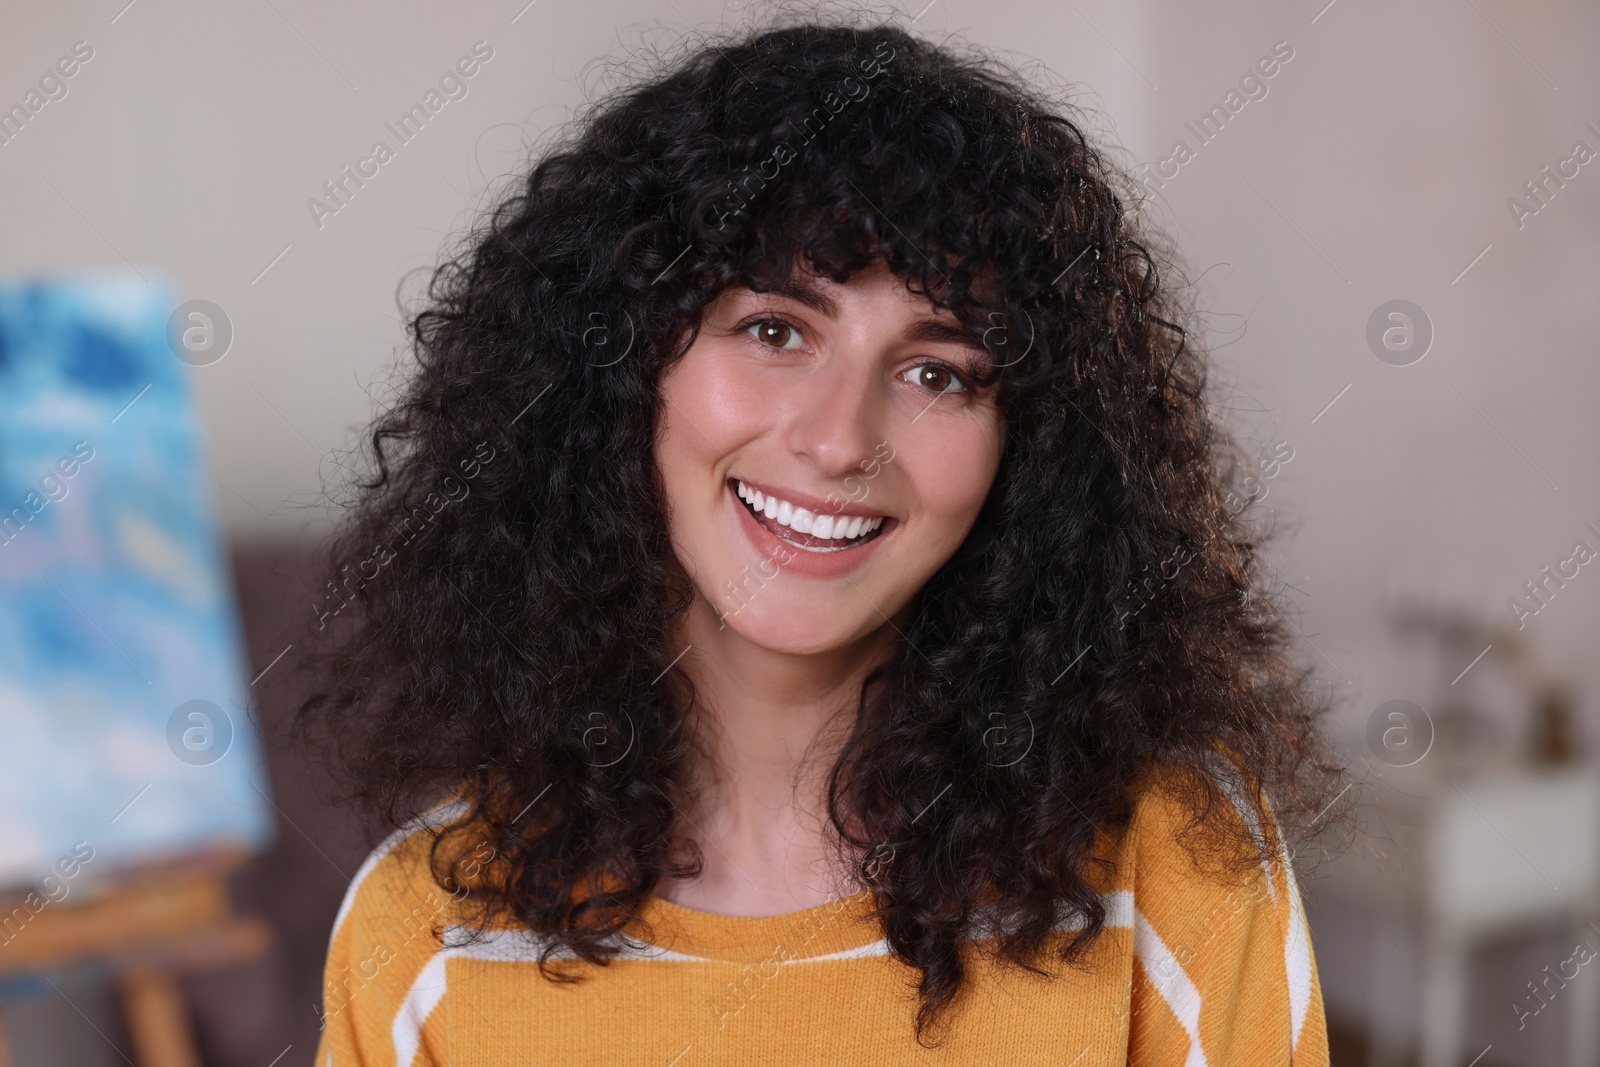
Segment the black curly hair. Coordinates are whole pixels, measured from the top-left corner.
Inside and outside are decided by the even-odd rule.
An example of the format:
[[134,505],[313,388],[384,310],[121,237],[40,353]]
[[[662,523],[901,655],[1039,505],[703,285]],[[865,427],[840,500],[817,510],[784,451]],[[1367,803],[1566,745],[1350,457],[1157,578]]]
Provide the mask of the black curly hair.
[[[307,736],[325,733],[356,795],[397,826],[451,791],[465,800],[474,838],[492,842],[499,875],[471,888],[486,910],[546,936],[545,976],[579,979],[547,964],[558,952],[602,964],[661,879],[699,869],[673,846],[694,743],[685,720],[693,694],[673,665],[667,636],[697,594],[673,559],[653,451],[662,373],[688,348],[707,304],[730,285],[772,290],[800,263],[840,283],[876,262],[970,328],[989,350],[1006,433],[999,471],[971,534],[914,599],[897,653],[868,676],[827,785],[829,833],[875,891],[876,915],[896,956],[919,973],[919,1040],[957,995],[965,972],[957,944],[996,914],[992,951],[1031,971],[1067,913],[1059,959],[1076,960],[1104,927],[1096,836],[1127,824],[1134,788],[1154,766],[1169,769],[1201,831],[1222,799],[1216,758],[1223,753],[1294,841],[1339,818],[1326,807],[1343,776],[1318,728],[1323,709],[1291,644],[1258,552],[1264,535],[1247,514],[1253,465],[1207,403],[1206,365],[1168,263],[1130,208],[1129,184],[1083,133],[1083,117],[984,53],[920,39],[889,23],[780,24],[704,42],[649,78],[593,104],[433,275],[423,307],[408,320],[417,364],[399,400],[368,432],[369,470],[329,551],[329,598],[313,612],[312,691],[298,711]],[[1261,847],[1241,833],[1205,846],[1252,863]]]

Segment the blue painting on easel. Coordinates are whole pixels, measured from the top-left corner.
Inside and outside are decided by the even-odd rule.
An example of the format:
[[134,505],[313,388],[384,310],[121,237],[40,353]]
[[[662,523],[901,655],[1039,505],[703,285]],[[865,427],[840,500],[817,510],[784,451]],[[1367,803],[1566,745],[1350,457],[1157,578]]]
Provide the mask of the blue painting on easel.
[[270,839],[272,822],[231,575],[218,527],[203,436],[190,391],[191,360],[179,359],[168,332],[176,304],[168,287],[136,276],[0,281],[0,803],[0,887],[33,884],[90,853],[97,873],[225,842],[259,849]]

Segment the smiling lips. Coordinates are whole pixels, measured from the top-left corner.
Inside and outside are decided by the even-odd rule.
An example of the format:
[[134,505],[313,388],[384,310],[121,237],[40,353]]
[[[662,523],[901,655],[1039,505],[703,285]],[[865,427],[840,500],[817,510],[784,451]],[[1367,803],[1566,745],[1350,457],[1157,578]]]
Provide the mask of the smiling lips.
[[831,514],[809,510],[749,485],[741,480],[735,480],[736,493],[761,526],[786,543],[811,553],[826,553],[842,551],[867,543],[877,536],[882,529],[886,516],[857,513],[845,514]]

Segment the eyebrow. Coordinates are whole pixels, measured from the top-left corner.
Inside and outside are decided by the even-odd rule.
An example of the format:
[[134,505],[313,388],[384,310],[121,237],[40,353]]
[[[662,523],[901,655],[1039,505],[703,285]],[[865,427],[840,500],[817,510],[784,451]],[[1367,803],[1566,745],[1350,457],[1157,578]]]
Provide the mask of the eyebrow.
[[906,333],[911,340],[929,343],[949,343],[981,351],[987,351],[974,331],[962,326],[938,320],[925,319],[917,321]]
[[839,311],[837,303],[818,288],[805,279],[796,275],[792,275],[787,281],[771,291],[794,300],[830,318],[836,317]]
[[[907,330],[908,339],[928,343],[948,343],[983,351],[987,351],[974,331],[963,326],[934,319],[920,319]],[[802,277],[793,277],[770,292],[792,299],[830,318],[837,317],[839,306],[831,297]]]

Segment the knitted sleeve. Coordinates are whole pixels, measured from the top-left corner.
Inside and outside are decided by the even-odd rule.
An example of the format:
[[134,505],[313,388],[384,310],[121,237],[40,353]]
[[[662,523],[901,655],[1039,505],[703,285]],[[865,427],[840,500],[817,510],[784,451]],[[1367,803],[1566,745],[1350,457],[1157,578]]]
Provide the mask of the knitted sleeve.
[[1237,781],[1222,780],[1231,804],[1219,817],[1244,826],[1274,857],[1239,880],[1200,867],[1177,835],[1188,814],[1172,795],[1154,789],[1138,803],[1129,840],[1134,872],[1134,976],[1130,1002],[1129,1067],[1190,1067],[1238,1065],[1253,1067],[1329,1067],[1325,1017],[1309,933],[1294,873],[1270,809],[1250,802]]
[[[438,931],[450,920],[453,902],[449,893],[435,885],[427,871],[430,838],[421,820],[393,834],[371,853],[354,877],[335,920],[325,965],[321,1032],[314,1067],[424,1067],[444,1061],[438,1050],[439,1038],[428,1026],[430,1011],[446,990]],[[429,822],[442,822],[459,812],[455,804],[447,804],[428,814]]]

